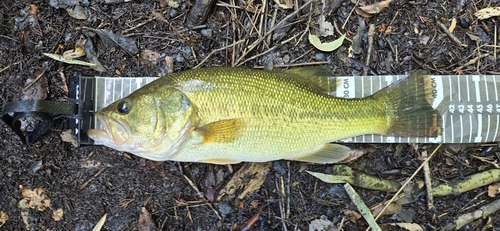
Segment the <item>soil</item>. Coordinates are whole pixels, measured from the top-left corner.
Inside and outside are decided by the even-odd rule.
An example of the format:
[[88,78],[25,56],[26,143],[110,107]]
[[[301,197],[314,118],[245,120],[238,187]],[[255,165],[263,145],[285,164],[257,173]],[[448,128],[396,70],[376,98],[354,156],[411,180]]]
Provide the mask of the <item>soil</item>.
[[[273,20],[277,23],[293,13],[293,9],[283,9],[272,1],[229,1],[210,8],[207,19],[200,24],[190,25],[193,15],[189,14],[194,1],[169,2],[170,6],[160,7],[160,1],[76,1],[78,6],[65,6],[56,0],[32,1],[0,1],[0,107],[21,97],[27,80],[42,75],[40,88],[46,100],[64,101],[68,98],[66,78],[72,75],[127,77],[132,76],[161,76],[172,70],[165,62],[165,57],[172,57],[174,72],[205,66],[244,66],[261,68],[314,65],[328,66],[336,75],[387,74],[407,74],[419,69],[426,69],[433,74],[497,74],[500,66],[496,53],[498,18],[479,20],[473,15],[478,9],[500,5],[499,1],[473,1],[467,0],[421,1],[395,0],[371,18],[362,18],[352,11],[355,3],[348,1],[327,1],[327,9],[323,9],[325,19],[334,25],[335,34],[322,39],[329,42],[344,32],[351,41],[359,30],[361,21],[375,26],[372,45],[365,29],[361,36],[359,53],[347,58],[350,42],[346,41],[340,48],[332,52],[321,52],[308,42],[306,33],[309,28],[315,34],[319,27],[317,6],[307,7],[285,21],[286,29],[274,30],[274,38],[258,40],[271,28]],[[219,201],[211,200],[242,165],[224,166],[194,163],[154,162],[101,146],[75,147],[59,137],[68,127],[68,120],[60,117],[50,132],[31,145],[23,145],[15,133],[4,123],[0,123],[0,208],[9,218],[1,230],[36,230],[91,230],[105,213],[107,217],[103,230],[232,230],[244,224],[262,208],[262,212],[255,223],[254,230],[308,230],[311,222],[322,217],[347,230],[365,230],[368,226],[364,218],[354,219],[350,212],[357,209],[340,185],[324,183],[303,170],[331,173],[332,165],[310,165],[297,162],[275,161],[261,189],[240,200],[235,199],[240,190]],[[386,215],[380,218],[379,223],[399,222],[416,223],[426,230],[442,229],[463,213],[473,211],[495,199],[488,196],[485,186],[461,194],[434,198],[435,209],[428,209],[425,194],[418,195],[413,202],[403,205],[406,217]],[[386,179],[405,181],[422,163],[421,150],[434,151],[436,145],[376,144],[356,147],[372,147],[376,151],[347,164],[354,169]],[[494,168],[492,164],[472,157],[479,154],[499,163],[495,150],[486,152],[489,147],[448,145],[439,149],[430,162],[430,169],[434,178],[442,182]],[[97,58],[103,66],[101,73],[89,67],[67,64],[47,58],[41,53],[59,53],[74,49],[77,40],[91,40]],[[106,29],[131,39],[140,51],[150,50],[159,54],[149,61],[101,38],[95,31],[85,28]],[[43,210],[21,208],[20,202],[23,198],[22,189],[43,189],[50,200],[50,207]],[[496,212],[465,226],[462,230],[500,230],[500,213]],[[364,201],[369,206],[388,200],[394,193],[355,188]],[[87,11],[86,19],[71,17],[65,8]],[[438,24],[450,27],[454,18],[457,23],[452,33],[460,44],[453,40]],[[53,212],[60,208],[65,212],[60,221],[53,219]],[[252,6],[262,7],[262,3],[267,6],[263,13],[251,13]],[[140,218],[143,207],[149,212],[151,220]],[[299,7],[306,3],[302,1],[291,1]],[[201,191],[201,196],[186,177]],[[415,180],[423,180],[420,172]],[[386,174],[390,170],[398,174]],[[372,0],[361,3],[371,4]]]

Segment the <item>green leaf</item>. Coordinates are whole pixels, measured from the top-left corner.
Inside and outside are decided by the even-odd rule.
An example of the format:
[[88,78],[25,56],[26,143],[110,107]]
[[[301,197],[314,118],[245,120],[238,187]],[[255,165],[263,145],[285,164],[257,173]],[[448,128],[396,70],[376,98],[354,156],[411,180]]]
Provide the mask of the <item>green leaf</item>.
[[308,38],[310,43],[318,49],[325,52],[330,52],[335,50],[342,45],[343,42],[345,38],[345,34],[342,35],[342,36],[335,40],[334,41],[322,43],[318,36],[311,34],[309,34]]

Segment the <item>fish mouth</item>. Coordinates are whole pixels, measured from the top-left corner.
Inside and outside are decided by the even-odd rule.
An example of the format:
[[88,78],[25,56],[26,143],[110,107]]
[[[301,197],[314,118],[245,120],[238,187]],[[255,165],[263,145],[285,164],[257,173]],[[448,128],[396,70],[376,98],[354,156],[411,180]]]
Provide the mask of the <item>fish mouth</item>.
[[106,145],[121,145],[127,142],[130,136],[131,132],[130,127],[126,123],[122,121],[117,119],[113,119],[98,111],[95,115],[101,123],[104,129],[90,129],[87,131],[87,135],[94,140],[99,143]]

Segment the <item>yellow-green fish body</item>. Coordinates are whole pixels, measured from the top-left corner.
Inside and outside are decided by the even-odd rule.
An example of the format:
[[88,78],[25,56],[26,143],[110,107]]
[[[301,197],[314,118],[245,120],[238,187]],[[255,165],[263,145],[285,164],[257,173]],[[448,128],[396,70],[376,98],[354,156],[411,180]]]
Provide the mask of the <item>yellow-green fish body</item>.
[[106,126],[105,130],[89,130],[89,136],[109,146],[122,151],[130,152],[142,157],[159,161],[167,160],[216,163],[261,162],[283,159],[298,160],[319,163],[333,163],[341,161],[349,157],[350,149],[344,146],[330,143],[344,138],[367,134],[430,136],[438,135],[441,119],[438,112],[433,109],[426,100],[429,82],[427,75],[415,74],[384,89],[372,96],[360,99],[349,99],[333,97],[327,94],[328,89],[327,81],[322,81],[315,73],[322,73],[321,69],[294,69],[286,71],[267,71],[239,68],[205,68],[182,72],[158,79],[102,110],[97,115]]

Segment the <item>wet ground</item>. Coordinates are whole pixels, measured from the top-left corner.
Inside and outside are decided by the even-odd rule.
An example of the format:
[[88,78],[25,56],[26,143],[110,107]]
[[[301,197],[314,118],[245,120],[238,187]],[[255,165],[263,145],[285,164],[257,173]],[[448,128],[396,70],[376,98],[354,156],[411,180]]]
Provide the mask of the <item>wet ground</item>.
[[[290,66],[325,65],[338,75],[383,74],[406,74],[419,69],[425,69],[434,74],[497,74],[500,66],[496,56],[498,18],[479,20],[473,15],[478,9],[500,5],[499,1],[417,1],[395,0],[371,18],[362,18],[352,11],[356,3],[346,0],[328,1],[325,8],[316,3],[303,7],[306,3],[301,1],[293,2],[292,9],[285,9],[272,1],[225,1],[211,7],[206,20],[196,23],[199,18],[188,13],[195,7],[190,1],[157,1],[20,1],[0,1],[0,107],[29,93],[23,90],[28,79],[39,77],[41,97],[54,101],[64,101],[68,97],[66,78],[71,75],[130,76],[159,76],[201,66],[243,66],[272,69]],[[5,123],[0,124],[0,218],[1,230],[91,230],[103,215],[108,214],[103,230],[230,230],[243,225],[262,208],[253,230],[308,230],[311,222],[322,217],[347,230],[364,230],[368,226],[364,219],[354,219],[351,212],[356,209],[341,185],[324,183],[303,170],[331,173],[332,166],[310,165],[296,162],[274,161],[261,189],[240,200],[236,198],[241,190],[220,200],[213,199],[242,165],[224,166],[191,163],[153,162],[103,147],[74,147],[59,136],[68,128],[68,120],[58,119],[50,132],[31,145],[24,145]],[[381,217],[379,223],[400,222],[417,224],[425,230],[442,229],[461,214],[475,210],[495,199],[488,196],[485,186],[462,194],[435,198],[435,209],[428,209],[425,194],[417,195],[413,202],[402,205],[405,212]],[[424,148],[431,154],[437,145],[419,145],[419,150],[409,145],[359,145],[376,148],[374,152],[348,164],[351,168],[383,178],[404,181],[423,163],[419,152]],[[446,146],[439,149],[430,162],[430,172],[439,183],[494,168],[499,159],[494,150],[484,153],[485,147],[468,147]],[[334,52],[321,52],[307,41],[307,31],[317,34],[326,26],[318,24],[321,13],[332,26],[323,41],[331,41],[345,32],[349,40]],[[101,63],[97,68],[66,64],[46,57],[41,53],[58,53],[74,49],[80,43],[88,55],[80,60],[92,62],[91,55]],[[462,230],[500,230],[500,212],[466,225]],[[388,200],[394,194],[359,188],[355,188],[368,206]],[[25,191],[38,188],[45,190],[31,198],[41,211],[20,206]],[[102,37],[102,29],[118,41],[123,41],[119,45]],[[52,214],[62,208],[63,214],[59,222]],[[352,57],[347,56],[352,40],[355,44]],[[140,218],[144,207],[151,219]],[[472,156],[490,157],[489,163]],[[375,31],[370,36],[369,24],[375,25]],[[50,197],[50,205],[43,209],[39,205],[47,202]],[[450,36],[446,32],[450,27],[454,28]],[[358,1],[368,6],[372,1]],[[274,25],[282,25],[277,29],[272,29]],[[423,180],[420,173],[416,179]]]

